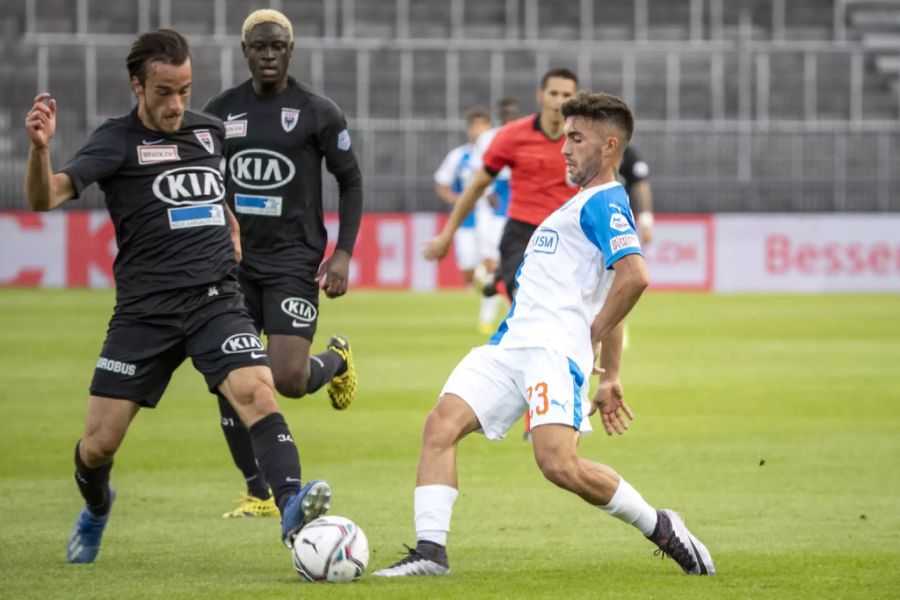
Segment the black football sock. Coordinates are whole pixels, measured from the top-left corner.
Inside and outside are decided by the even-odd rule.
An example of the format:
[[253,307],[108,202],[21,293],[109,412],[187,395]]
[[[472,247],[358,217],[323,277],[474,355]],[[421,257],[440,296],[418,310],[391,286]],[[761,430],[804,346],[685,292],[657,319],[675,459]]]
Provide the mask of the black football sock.
[[253,446],[260,468],[272,489],[278,509],[283,512],[284,506],[290,497],[297,493],[301,486],[301,469],[298,451],[283,416],[279,413],[271,413],[250,427],[250,434]]
[[270,497],[269,486],[256,461],[250,434],[227,399],[222,394],[217,394],[221,419],[220,423],[234,463],[242,473],[246,482],[248,494],[264,500]]
[[325,351],[310,358],[310,366],[306,392],[308,394],[315,392],[329,381],[342,370],[346,370],[346,366],[342,357],[336,352],[332,350]]
[[431,541],[423,540],[417,540],[416,552],[426,558],[444,566],[448,566],[448,559],[446,549],[446,547]]
[[112,462],[97,468],[90,468],[86,466],[80,457],[80,441],[76,444],[75,453],[75,478],[82,496],[90,512],[98,516],[104,516],[108,514],[111,507],[109,481],[109,477],[112,466]]

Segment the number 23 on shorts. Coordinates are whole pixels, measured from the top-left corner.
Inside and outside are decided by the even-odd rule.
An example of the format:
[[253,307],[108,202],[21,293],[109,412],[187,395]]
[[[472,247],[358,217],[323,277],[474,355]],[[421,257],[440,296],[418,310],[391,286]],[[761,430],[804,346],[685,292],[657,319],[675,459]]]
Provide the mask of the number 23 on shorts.
[[529,406],[531,406],[531,402],[533,395],[536,395],[539,401],[537,405],[530,409],[529,413],[531,417],[538,416],[546,414],[549,409],[548,386],[546,382],[539,382],[532,386],[528,386],[526,391],[527,391]]

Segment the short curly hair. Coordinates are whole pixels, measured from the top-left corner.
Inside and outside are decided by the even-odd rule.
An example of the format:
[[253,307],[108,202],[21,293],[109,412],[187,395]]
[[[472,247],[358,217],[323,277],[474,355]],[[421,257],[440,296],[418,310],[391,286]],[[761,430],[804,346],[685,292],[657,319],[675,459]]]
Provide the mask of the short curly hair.
[[242,26],[241,35],[242,42],[246,43],[249,34],[252,29],[258,25],[266,23],[272,23],[281,26],[287,33],[290,41],[293,42],[293,34],[292,25],[289,19],[281,12],[273,9],[260,9],[251,13],[245,20]]
[[634,130],[634,116],[627,104],[619,97],[605,93],[597,93],[579,92],[576,96],[565,102],[561,108],[562,116],[567,117],[582,117],[593,121],[609,123],[619,127],[626,135],[625,142],[630,141]]

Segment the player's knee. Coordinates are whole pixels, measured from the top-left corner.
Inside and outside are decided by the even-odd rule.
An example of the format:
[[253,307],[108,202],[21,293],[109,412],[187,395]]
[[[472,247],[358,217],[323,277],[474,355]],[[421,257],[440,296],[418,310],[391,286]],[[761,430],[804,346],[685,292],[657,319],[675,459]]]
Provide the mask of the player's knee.
[[83,462],[89,467],[94,468],[109,463],[113,458],[119,446],[112,438],[99,433],[94,435],[86,436],[80,441],[80,451]]
[[546,479],[556,485],[567,489],[571,488],[578,475],[578,462],[569,457],[557,455],[551,452],[536,453],[536,460],[539,468]]
[[424,428],[423,441],[426,446],[435,446],[446,447],[454,444],[461,434],[454,425],[454,421],[442,408],[440,404],[431,410],[426,420]]
[[305,395],[307,390],[309,375],[308,369],[300,367],[290,367],[273,372],[275,387],[279,393],[287,397],[294,398],[299,398]]
[[255,407],[257,412],[266,415],[280,411],[275,396],[274,390],[271,382],[260,379],[254,383],[250,392],[251,404]]
[[254,375],[243,379],[240,383],[233,388],[234,400],[238,405],[252,409],[253,413],[263,416],[278,411],[273,385],[271,378]]

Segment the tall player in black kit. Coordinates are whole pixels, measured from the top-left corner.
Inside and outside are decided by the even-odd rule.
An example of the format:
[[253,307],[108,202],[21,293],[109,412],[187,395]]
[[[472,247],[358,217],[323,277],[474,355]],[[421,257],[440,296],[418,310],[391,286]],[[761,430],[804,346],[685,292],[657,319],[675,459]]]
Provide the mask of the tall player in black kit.
[[[243,256],[239,269],[240,284],[254,323],[268,336],[268,350],[276,389],[287,397],[300,397],[316,391],[328,382],[328,394],[335,409],[345,409],[355,396],[357,381],[349,342],[343,335],[332,336],[325,351],[310,357],[311,344],[317,328],[319,286],[330,299],[346,293],[351,257],[362,215],[362,181],[344,116],[331,100],[316,93],[287,75],[293,48],[292,24],[281,12],[265,9],[252,12],[243,23],[241,44],[252,78],[210,100],[204,110],[225,121],[226,200],[240,222]],[[277,513],[265,478],[258,468],[250,438],[229,402],[219,396],[222,428],[233,458],[248,484],[246,493],[225,517],[269,516]],[[335,252],[323,262],[327,239],[322,206],[322,160],[339,185],[339,229]]]
[[189,356],[211,390],[221,392],[247,427],[262,470],[273,487],[282,516],[282,541],[289,545],[302,524],[328,510],[332,493],[326,481],[313,481],[302,487],[298,451],[277,405],[265,350],[247,312],[236,279],[235,251],[224,202],[224,184],[219,168],[225,133],[221,121],[186,109],[190,95],[191,65],[188,43],[175,31],[162,29],[140,35],[132,46],[126,62],[137,106],[130,114],[105,121],[59,173],[51,169],[50,142],[56,131],[56,102],[46,93],[38,95],[24,122],[31,142],[25,179],[26,195],[33,211],[49,211],[80,195],[86,186],[99,181],[114,226],[119,250],[115,263],[116,305],[92,379],[83,436],[75,448],[76,481],[85,503],[67,543],[67,560],[75,564],[95,561],[116,495],[108,484],[113,459],[140,407],[155,408],[175,369]]

